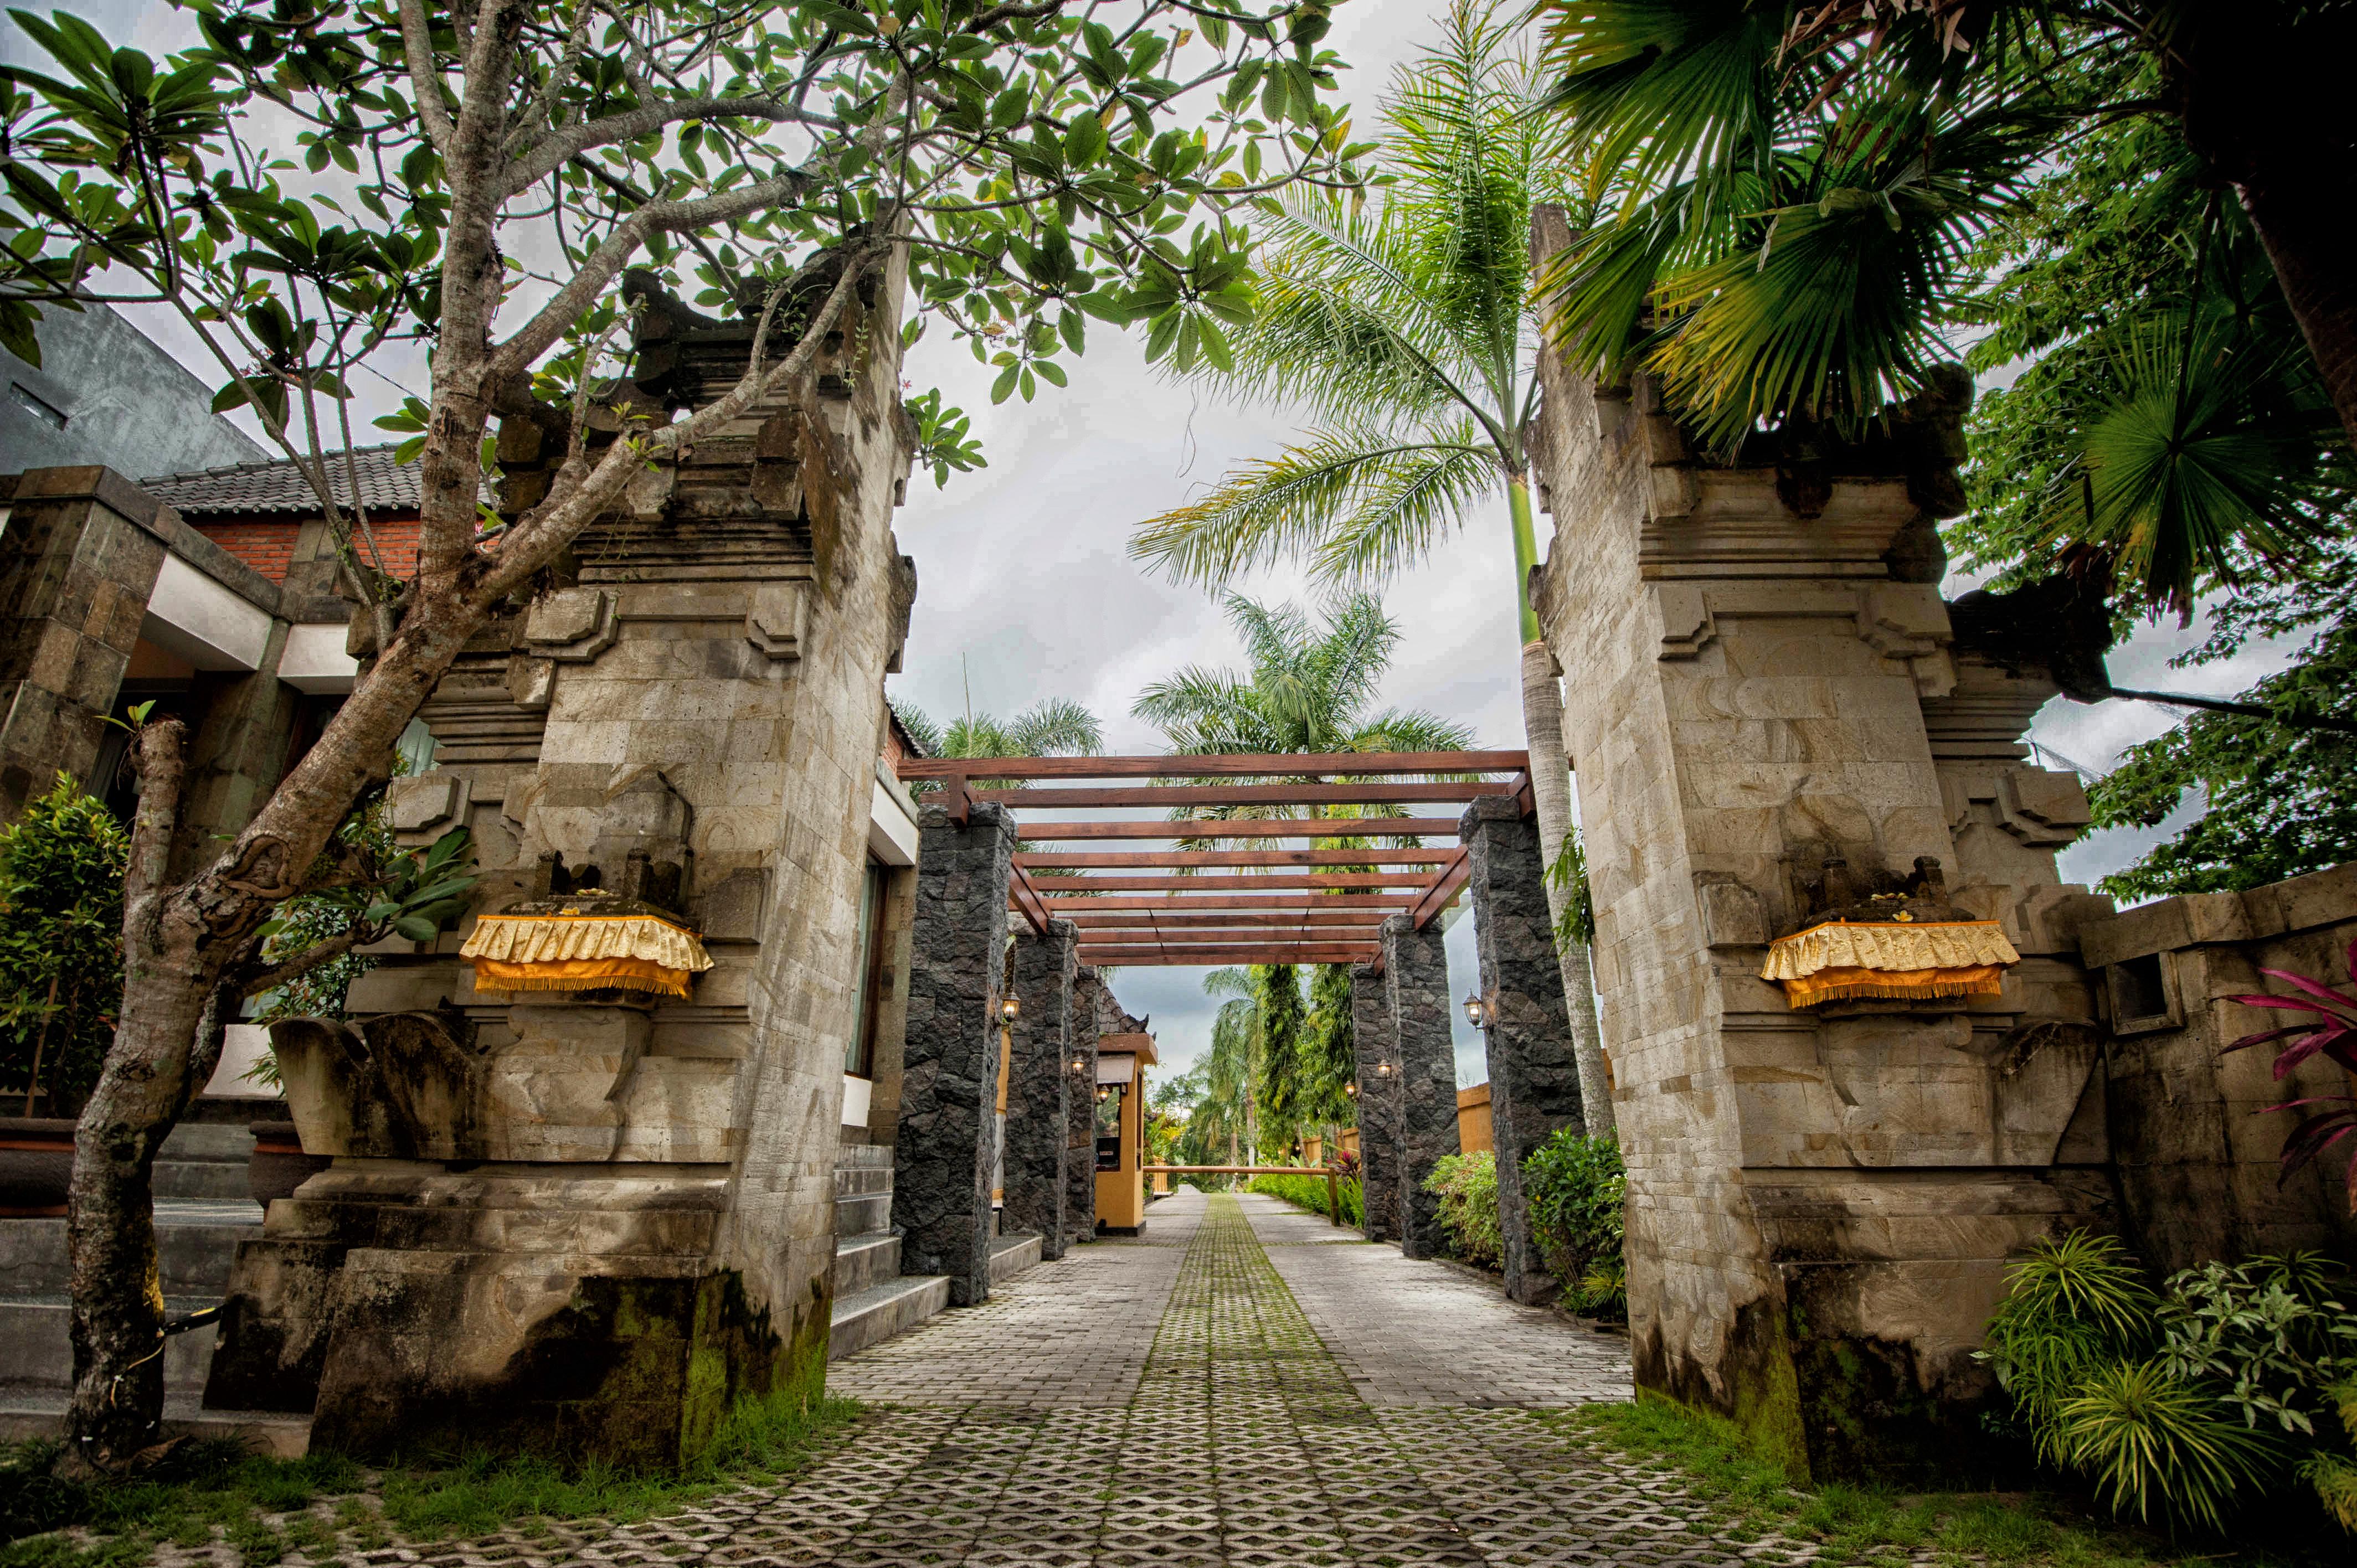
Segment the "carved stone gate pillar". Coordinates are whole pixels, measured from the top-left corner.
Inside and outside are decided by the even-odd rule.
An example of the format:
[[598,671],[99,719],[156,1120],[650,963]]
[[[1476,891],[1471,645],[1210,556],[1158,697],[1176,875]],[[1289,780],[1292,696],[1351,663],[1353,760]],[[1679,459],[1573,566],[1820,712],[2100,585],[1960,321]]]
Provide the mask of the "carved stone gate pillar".
[[[1544,350],[1535,465],[1556,532],[1533,601],[1566,678],[1566,744],[1577,771],[1597,929],[1593,953],[1629,1187],[1625,1248],[1637,1385],[1729,1415],[1801,1475],[1968,1470],[1991,1374],[1973,1359],[2014,1251],[2074,1225],[2109,1226],[2115,1210],[2093,997],[2077,954],[2076,927],[2109,904],[2058,881],[2053,855],[2089,818],[2076,778],[2030,767],[2018,738],[2081,658],[2067,618],[2020,600],[1943,603],[1938,519],[1956,513],[1969,377],[1948,366],[1860,442],[1749,437],[1732,464],[1691,439],[1653,383],[1596,384]],[[1936,990],[1912,964],[1861,962],[1856,989],[1791,990],[1764,975],[1771,945],[1833,922],[1879,919],[1997,927],[2018,956],[1964,993]],[[1560,213],[1541,214],[1540,252],[1569,243]]]
[[1004,1228],[1037,1231],[1042,1238],[1042,1259],[1060,1258],[1067,1243],[1070,1183],[1068,1177],[1071,1083],[1070,1042],[1077,929],[1071,921],[1057,919],[1044,937],[1019,929],[1014,943],[1014,984],[1019,1013],[1011,1026],[1010,1078],[1004,1164]]
[[1362,1194],[1362,1232],[1369,1241],[1394,1240],[1401,1235],[1403,1160],[1397,1046],[1389,992],[1382,972],[1372,964],[1356,965],[1352,972],[1352,1008]]
[[1528,1305],[1546,1299],[1555,1285],[1535,1247],[1522,1173],[1522,1161],[1563,1126],[1585,1130],[1580,1087],[1544,883],[1545,873],[1534,819],[1525,818],[1512,799],[1492,798],[1474,800],[1461,819],[1480,958],[1481,994],[1494,1012],[1486,1032],[1505,1286],[1511,1298]]
[[994,1122],[999,1060],[998,1008],[1006,929],[1006,906],[1016,834],[1012,816],[1002,807],[977,800],[962,826],[940,805],[921,809],[917,910],[913,929],[892,1219],[903,1237],[902,1264],[908,1273],[949,1275],[953,1305],[977,1305],[988,1297]]
[[1455,1059],[1448,1013],[1451,1004],[1443,933],[1437,923],[1418,930],[1405,915],[1394,915],[1383,923],[1386,985],[1397,1049],[1402,1160],[1401,1177],[1401,1239],[1404,1254],[1415,1259],[1437,1255],[1443,1248],[1438,1197],[1425,1187],[1438,1159],[1459,1151],[1457,1119]]

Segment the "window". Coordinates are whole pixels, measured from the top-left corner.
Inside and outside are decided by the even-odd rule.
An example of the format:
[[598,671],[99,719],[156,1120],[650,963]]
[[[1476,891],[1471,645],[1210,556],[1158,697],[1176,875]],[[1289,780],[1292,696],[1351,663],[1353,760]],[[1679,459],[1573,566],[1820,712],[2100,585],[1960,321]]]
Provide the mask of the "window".
[[844,1070],[854,1077],[871,1077],[873,1070],[875,1036],[880,1000],[883,954],[882,926],[888,869],[871,856],[866,862],[861,887],[857,921],[857,970],[859,988],[852,1031],[846,1047]]
[[67,413],[20,382],[11,382],[11,392],[15,401],[34,416],[53,428],[61,431],[67,427],[69,417]]

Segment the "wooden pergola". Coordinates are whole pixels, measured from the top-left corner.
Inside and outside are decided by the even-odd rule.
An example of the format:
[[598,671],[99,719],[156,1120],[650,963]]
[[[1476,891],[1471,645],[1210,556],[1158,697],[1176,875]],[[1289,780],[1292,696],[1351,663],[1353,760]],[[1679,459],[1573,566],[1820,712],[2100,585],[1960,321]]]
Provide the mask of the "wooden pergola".
[[[1250,963],[1381,963],[1380,923],[1402,913],[1421,929],[1440,915],[1461,890],[1468,872],[1457,811],[1426,811],[1490,796],[1517,796],[1526,815],[1534,810],[1525,751],[908,759],[897,768],[903,780],[935,780],[953,821],[964,822],[975,800],[1016,811],[1018,838],[1008,905],[1042,936],[1050,918],[1069,919],[1079,929],[1079,961],[1096,965],[1165,966]],[[1237,807],[1302,811],[1339,806],[1376,807],[1407,813],[1383,817],[1312,815],[1170,820],[1173,809]],[[1059,811],[1152,808],[1157,819],[1060,820]],[[1393,840],[1392,847],[1334,846],[1331,840]]]

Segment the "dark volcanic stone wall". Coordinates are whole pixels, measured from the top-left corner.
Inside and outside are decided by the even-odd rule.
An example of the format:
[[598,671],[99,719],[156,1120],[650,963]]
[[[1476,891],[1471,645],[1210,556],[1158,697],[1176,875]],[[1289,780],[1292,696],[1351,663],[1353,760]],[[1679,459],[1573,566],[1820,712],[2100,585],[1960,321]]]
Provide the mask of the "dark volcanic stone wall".
[[1405,915],[1386,918],[1383,928],[1386,983],[1398,1055],[1403,1158],[1401,1242],[1407,1257],[1431,1257],[1444,1250],[1437,1196],[1426,1190],[1426,1182],[1439,1158],[1458,1152],[1454,1054],[1448,1011],[1451,1004],[1443,933],[1437,922],[1419,931]]
[[1081,1064],[1075,1071],[1068,1103],[1065,1222],[1070,1243],[1090,1241],[1095,1231],[1094,1106],[1093,1090],[1100,1030],[1098,1020],[1106,991],[1094,967],[1081,966],[1076,969],[1070,1011],[1070,1057]]
[[1563,1126],[1585,1130],[1581,1093],[1560,969],[1554,945],[1536,824],[1509,798],[1473,801],[1461,819],[1460,832],[1468,850],[1482,993],[1496,1008],[1487,1044],[1506,1294],[1527,1305],[1544,1299],[1555,1287],[1534,1244],[1522,1171],[1522,1161]]
[[954,824],[942,806],[928,805],[921,811],[917,911],[912,934],[902,1088],[894,1178],[893,1225],[902,1235],[902,1267],[908,1273],[949,1275],[953,1305],[973,1306],[987,1299],[994,1129],[999,1054],[997,1006],[1006,927],[1006,904],[1016,834],[1012,817],[1004,808],[977,800],[964,827]]
[[1002,1230],[1035,1230],[1042,1237],[1042,1257],[1049,1261],[1062,1256],[1069,1236],[1067,1165],[1071,1130],[1071,1074],[1069,1069],[1077,929],[1070,920],[1050,920],[1048,936],[1019,930],[1014,943],[1014,991],[1020,1008],[1012,1026],[1003,1182],[1005,1195]]
[[1402,1159],[1397,1051],[1389,993],[1384,980],[1372,965],[1358,965],[1352,971],[1352,1004],[1356,1073],[1360,1092],[1357,1102],[1363,1193],[1362,1233],[1371,1241],[1396,1240],[1400,1235]]

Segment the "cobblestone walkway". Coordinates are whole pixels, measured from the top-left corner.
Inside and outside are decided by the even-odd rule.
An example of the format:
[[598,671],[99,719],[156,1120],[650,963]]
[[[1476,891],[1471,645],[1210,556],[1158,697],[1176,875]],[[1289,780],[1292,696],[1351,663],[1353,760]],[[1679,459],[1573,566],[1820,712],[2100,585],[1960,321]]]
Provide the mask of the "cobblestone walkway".
[[632,1552],[615,1539],[596,1560],[892,1568],[908,1563],[1018,1568],[1275,1568],[1278,1565],[1727,1564],[1792,1562],[1806,1554],[1781,1543],[1723,1541],[1674,1482],[1584,1447],[1535,1406],[1629,1397],[1626,1355],[1616,1342],[1510,1305],[1479,1280],[1352,1240],[1269,1199],[1186,1195],[1155,1205],[1144,1240],[1099,1242],[1014,1280],[981,1309],[951,1314],[837,1366],[835,1391],[894,1406],[844,1449],[791,1485],[730,1513],[724,1533],[684,1532]]
[[[1791,1541],[1739,1540],[1668,1477],[1586,1445],[1547,1406],[1630,1397],[1626,1354],[1618,1342],[1511,1305],[1484,1283],[1437,1263],[1410,1262],[1265,1198],[1185,1194],[1154,1206],[1145,1239],[1098,1242],[1009,1281],[983,1308],[951,1313],[837,1365],[830,1387],[882,1407],[809,1470],[778,1486],[738,1489],[672,1518],[618,1527],[553,1522],[463,1544],[383,1549],[333,1558],[356,1568],[608,1568],[698,1564],[804,1568],[1480,1568],[1550,1564],[1606,1568],[1798,1563],[1813,1553]],[[234,1563],[235,1552],[220,1547],[161,1552],[164,1563]]]

